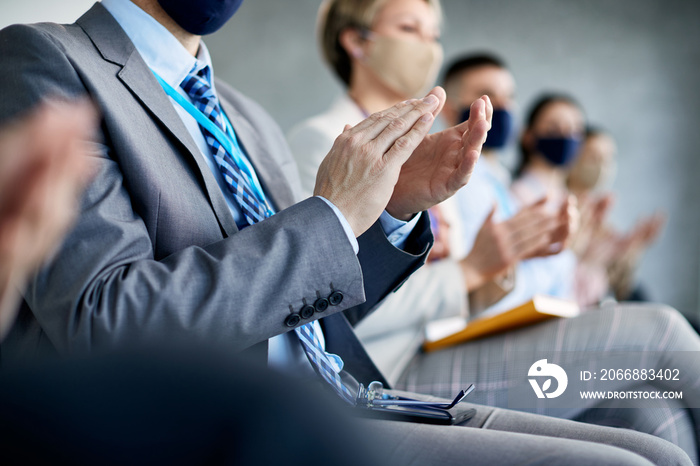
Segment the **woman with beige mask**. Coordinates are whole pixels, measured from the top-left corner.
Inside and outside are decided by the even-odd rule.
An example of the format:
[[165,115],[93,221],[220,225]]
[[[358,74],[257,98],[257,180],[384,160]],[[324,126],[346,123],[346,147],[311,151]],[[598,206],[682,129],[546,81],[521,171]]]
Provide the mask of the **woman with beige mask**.
[[303,122],[292,129],[289,136],[290,144],[299,165],[304,192],[310,195],[313,191],[317,169],[334,141],[346,124],[355,125],[371,114],[410,98],[424,95],[432,86],[442,63],[443,51],[438,41],[441,10],[439,0],[337,0],[323,2],[319,14],[319,33],[323,58],[348,91],[340,96],[326,112]]

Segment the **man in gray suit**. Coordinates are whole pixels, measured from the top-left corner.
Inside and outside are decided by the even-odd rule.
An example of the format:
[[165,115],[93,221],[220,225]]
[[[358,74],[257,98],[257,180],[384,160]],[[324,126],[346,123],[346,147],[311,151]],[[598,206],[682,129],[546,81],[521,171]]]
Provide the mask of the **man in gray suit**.
[[[46,96],[90,95],[103,114],[101,143],[95,145],[97,175],[85,194],[77,226],[55,258],[30,282],[19,319],[3,346],[3,358],[14,358],[34,352],[80,353],[146,342],[193,340],[245,351],[248,359],[312,376],[312,367],[342,396],[359,381],[382,380],[340,310],[360,318],[422,263],[432,240],[425,214],[419,213],[452,194],[467,182],[489,125],[491,107],[487,98],[474,102],[469,122],[435,135],[425,136],[444,101],[444,91],[436,89],[426,99],[405,102],[344,131],[320,168],[314,197],[295,204],[298,185],[292,160],[280,130],[258,105],[220,81],[214,83],[210,59],[200,36],[215,31],[235,12],[241,1],[107,0],[94,6],[72,26],[49,24],[10,27],[0,33],[0,122],[14,116]],[[465,424],[475,429],[367,420],[366,429],[386,444],[388,463],[452,464],[530,461],[590,464],[686,464],[687,456],[674,445],[650,436],[478,406],[476,415]]]

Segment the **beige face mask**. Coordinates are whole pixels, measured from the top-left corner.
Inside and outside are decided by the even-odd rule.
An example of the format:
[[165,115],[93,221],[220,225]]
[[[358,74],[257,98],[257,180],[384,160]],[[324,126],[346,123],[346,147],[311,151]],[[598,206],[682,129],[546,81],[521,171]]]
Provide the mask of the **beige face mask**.
[[410,41],[373,35],[370,50],[365,62],[387,86],[406,98],[421,97],[428,92],[435,81],[443,60],[443,51],[440,43],[428,43],[420,41]]
[[607,187],[612,181],[615,175],[616,168],[614,162],[600,162],[583,160],[579,160],[573,167],[569,175],[569,184],[579,189],[592,190]]

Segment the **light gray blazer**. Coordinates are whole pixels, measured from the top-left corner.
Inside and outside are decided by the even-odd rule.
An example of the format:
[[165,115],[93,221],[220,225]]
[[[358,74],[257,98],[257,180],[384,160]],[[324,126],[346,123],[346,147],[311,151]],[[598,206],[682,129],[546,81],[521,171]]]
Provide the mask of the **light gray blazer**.
[[[73,25],[44,24],[11,26],[0,33],[0,124],[23,111],[45,96],[90,95],[102,113],[102,142],[96,154],[97,175],[84,196],[80,218],[57,256],[29,284],[20,318],[2,347],[3,358],[52,348],[61,353],[83,352],[162,339],[180,341],[194,338],[243,350],[289,330],[287,317],[335,290],[343,294],[342,302],[301,321],[298,325],[326,316],[323,322],[330,350],[351,355],[363,353],[340,311],[346,311],[351,322],[357,322],[387,293],[399,286],[424,260],[432,240],[425,214],[403,251],[393,248],[377,224],[360,238],[360,257],[355,255],[334,212],[320,199],[311,198],[295,204],[299,185],[297,170],[280,129],[261,107],[222,82],[216,83],[222,105],[279,214],[239,232],[215,179],[171,103],[121,27],[98,2]],[[354,371],[367,369],[365,360]]]

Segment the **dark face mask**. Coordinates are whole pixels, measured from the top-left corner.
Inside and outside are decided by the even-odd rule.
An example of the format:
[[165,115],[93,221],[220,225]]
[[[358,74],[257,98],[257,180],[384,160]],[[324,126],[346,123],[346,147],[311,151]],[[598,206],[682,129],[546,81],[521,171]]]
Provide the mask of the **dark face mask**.
[[[488,131],[487,138],[483,146],[490,149],[501,149],[505,147],[511,139],[514,128],[514,119],[512,114],[507,110],[498,108],[500,109],[494,109],[493,113],[491,129]],[[470,113],[470,108],[466,108],[462,113],[461,122],[468,120]]]
[[186,31],[195,35],[204,35],[213,33],[222,27],[235,13],[244,0],[157,0],[165,11],[176,23]]
[[575,159],[578,154],[581,142],[580,138],[567,137],[569,138],[540,138],[536,140],[535,150],[539,153],[552,164],[556,166],[567,166]]

